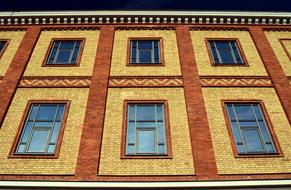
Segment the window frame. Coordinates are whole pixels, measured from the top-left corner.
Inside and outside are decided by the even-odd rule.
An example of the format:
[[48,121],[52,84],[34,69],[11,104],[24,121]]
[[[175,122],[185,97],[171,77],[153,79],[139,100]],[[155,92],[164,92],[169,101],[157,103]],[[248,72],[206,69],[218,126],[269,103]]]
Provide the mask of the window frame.
[[[123,105],[123,121],[122,128],[121,145],[120,158],[123,159],[171,159],[173,158],[172,153],[172,147],[170,129],[169,118],[168,101],[166,100],[124,100]],[[166,144],[167,148],[167,152],[168,153],[159,155],[160,154],[151,154],[131,155],[127,155],[126,153],[126,149],[127,143],[126,145],[127,129],[127,112],[128,104],[164,104],[165,130]]]
[[290,62],[291,62],[291,52],[289,52],[284,43],[284,41],[291,41],[291,38],[279,38],[279,42],[280,42],[285,52],[288,57]]
[[[207,49],[208,54],[210,62],[212,66],[233,67],[248,67],[249,65],[247,60],[240,42],[238,38],[205,38],[205,42]],[[209,42],[212,41],[234,41],[236,43],[238,51],[239,51],[241,58],[243,62],[243,63],[240,64],[236,63],[215,63],[214,58],[212,54],[212,51]]]
[[[48,49],[47,49],[45,57],[42,64],[42,67],[79,67],[80,65],[81,60],[85,44],[86,39],[84,38],[52,38],[49,45]],[[80,46],[79,53],[77,57],[77,61],[76,64],[69,63],[63,64],[49,64],[47,63],[55,41],[80,41]]]
[[[160,66],[165,66],[164,57],[164,50],[163,41],[162,37],[130,37],[129,39],[128,37],[127,48],[127,59],[126,66]],[[160,63],[131,63],[131,42],[133,41],[159,41],[160,53]]]
[[[243,100],[240,99],[236,100],[221,100],[221,104],[225,121],[227,130],[229,135],[230,142],[233,152],[235,158],[256,158],[275,157],[283,157],[283,153],[280,146],[278,139],[276,135],[272,124],[265,106],[262,100],[251,99],[249,100]],[[277,152],[273,153],[246,153],[240,154],[238,153],[236,143],[234,138],[235,138],[232,132],[232,129],[226,106],[228,104],[257,104],[260,106],[262,114],[265,120],[266,126],[268,130],[270,137],[273,142],[273,145]]]
[[[8,158],[24,158],[41,159],[39,158],[46,159],[57,159],[59,156],[61,145],[63,138],[65,127],[66,124],[70,106],[70,100],[29,100],[26,106],[24,111],[18,128],[15,136],[14,139]],[[16,153],[19,142],[21,138],[22,133],[25,127],[26,122],[30,109],[33,104],[65,104],[65,108],[64,110],[62,122],[59,133],[58,137],[54,154],[41,154],[43,153],[38,154],[32,153],[34,154],[24,153],[26,154]]]
[[0,60],[6,50],[10,41],[10,39],[0,39],[0,42],[5,42],[4,46],[0,52]]

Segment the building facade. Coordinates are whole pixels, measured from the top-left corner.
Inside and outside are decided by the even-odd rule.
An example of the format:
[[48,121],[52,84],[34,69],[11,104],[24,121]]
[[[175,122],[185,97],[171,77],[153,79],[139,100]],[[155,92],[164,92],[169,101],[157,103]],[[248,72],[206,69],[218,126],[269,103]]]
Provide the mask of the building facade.
[[291,189],[291,181],[291,13],[197,12],[118,12],[83,12],[6,12],[0,13],[0,164],[0,188],[22,189],[35,187],[40,189],[89,188],[120,188],[231,189]]

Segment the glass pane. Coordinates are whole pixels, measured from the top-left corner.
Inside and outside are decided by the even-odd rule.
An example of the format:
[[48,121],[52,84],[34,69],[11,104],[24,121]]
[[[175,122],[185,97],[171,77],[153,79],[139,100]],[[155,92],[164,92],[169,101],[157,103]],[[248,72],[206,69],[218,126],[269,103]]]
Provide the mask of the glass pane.
[[264,122],[259,122],[260,128],[262,133],[263,139],[264,137],[265,142],[271,142],[271,141],[268,131]]
[[228,115],[231,121],[236,121],[236,119],[232,105],[233,104],[227,104],[227,109]]
[[264,148],[261,141],[258,130],[254,129],[246,129],[242,130],[242,131],[244,138],[246,147],[248,152],[263,152],[264,150]]
[[56,117],[56,121],[62,121],[64,110],[65,106],[63,105],[59,105],[58,112]]
[[238,49],[236,45],[236,42],[234,41],[232,42],[231,43],[231,47],[232,45],[233,52],[237,61],[237,63],[242,63],[242,60]]
[[152,49],[152,41],[139,41],[138,44],[138,49]]
[[160,42],[156,41],[154,43],[154,57],[155,63],[160,63],[160,59],[159,56],[160,58],[159,51],[159,43]]
[[137,126],[135,127],[140,128],[148,128],[146,127],[151,128],[155,128],[156,127],[156,123],[154,122],[137,122]]
[[53,121],[54,119],[57,106],[58,105],[40,105],[39,111],[37,116],[37,120],[40,121],[40,120]]
[[237,122],[231,122],[232,130],[232,132],[234,136],[236,143],[242,143],[242,141],[239,129],[237,125]]
[[135,105],[128,105],[128,115],[129,121],[135,121]]
[[54,43],[54,45],[51,51],[50,56],[48,60],[48,63],[53,63],[57,52],[59,43]]
[[266,148],[269,154],[270,153],[275,153],[275,152],[274,148],[272,144],[266,144]]
[[155,105],[153,104],[140,104],[138,105],[137,106],[137,120],[140,121],[155,121],[156,119],[155,109]]
[[79,55],[79,47],[75,47],[72,57],[72,58],[70,62],[73,63],[77,63],[78,53]]
[[157,139],[158,137],[158,143],[160,144],[164,144],[166,143],[165,136],[165,131],[164,122],[158,122],[157,124],[158,128],[158,132],[157,137],[158,135]]
[[241,153],[245,153],[245,150],[243,145],[241,144],[237,144],[237,148],[239,155]]
[[55,122],[55,124],[51,138],[50,143],[57,143],[57,138],[58,140],[59,133],[61,126],[61,122]]
[[32,137],[28,150],[28,152],[45,152],[45,150],[47,143],[48,139],[49,131],[47,131],[35,130],[33,133]]
[[223,41],[216,41],[215,43],[218,50],[231,50],[229,42]]
[[34,120],[38,110],[38,105],[32,105],[30,113],[29,120],[32,121]]
[[136,42],[132,42],[131,53],[131,62],[134,63],[136,62]]
[[127,148],[127,154],[134,154],[135,152],[135,146],[133,145],[128,145]]
[[166,154],[166,149],[165,145],[159,145],[158,148],[158,153],[161,154]]
[[49,145],[48,148],[48,153],[54,153],[55,149],[55,145]]
[[62,41],[59,49],[62,50],[72,50],[74,48],[75,42],[76,41]]
[[222,63],[235,63],[235,61],[234,61],[232,56],[231,51],[219,51],[219,52],[221,59]]
[[263,118],[259,105],[253,104],[253,108],[257,118],[259,121],[263,121]]
[[135,144],[135,124],[134,122],[130,122],[128,123],[127,136],[127,143],[130,144]]
[[32,128],[33,122],[27,122],[24,128],[24,130],[21,141],[23,144],[25,142],[26,143],[31,132]]
[[26,152],[25,151],[25,144],[20,144],[22,145],[19,145],[17,152],[20,153]]
[[237,116],[240,121],[243,120],[251,120],[255,121],[256,120],[254,114],[252,110],[251,105],[235,105],[235,108]]
[[253,121],[255,122],[246,122],[242,121],[240,122],[239,123],[240,127],[258,127],[258,126],[257,122]]
[[139,53],[139,62],[142,63],[152,63],[152,51],[150,50],[140,50]]
[[159,121],[163,121],[164,119],[164,114],[163,105],[159,104],[155,105],[157,106],[157,120]]
[[59,51],[59,52],[56,62],[59,63],[70,63],[70,61],[71,51],[67,51],[63,50],[64,51]]
[[5,45],[5,42],[0,42],[0,53]]
[[53,126],[53,122],[35,122],[34,127],[47,127],[51,128]]
[[154,131],[152,130],[139,130],[138,133],[138,152],[141,153],[152,153],[156,152],[155,149],[155,138]]

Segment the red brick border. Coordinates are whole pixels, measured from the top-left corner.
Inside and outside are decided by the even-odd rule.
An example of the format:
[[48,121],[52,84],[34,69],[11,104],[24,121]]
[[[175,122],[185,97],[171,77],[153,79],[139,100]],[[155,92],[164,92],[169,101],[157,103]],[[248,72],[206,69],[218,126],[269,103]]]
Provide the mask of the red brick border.
[[177,26],[176,29],[177,40],[179,55],[181,66],[182,76],[184,84],[184,90],[186,102],[186,107],[188,115],[188,120],[190,131],[190,135],[192,146],[193,160],[194,158],[195,173],[199,179],[208,179],[213,178],[218,175],[214,153],[209,126],[207,118],[206,110],[203,97],[201,85],[196,62],[195,60],[191,37],[189,27],[185,26]]
[[291,123],[291,98],[290,93],[291,95],[291,90],[288,79],[283,70],[266,36],[262,27],[256,26],[252,26],[254,27],[249,27],[249,30],[252,38],[255,44],[263,62],[267,71],[273,82],[275,89],[280,100],[283,108],[285,112],[288,119],[289,123]]
[[41,27],[34,26],[28,28],[24,37],[6,73],[0,85],[0,98],[1,102],[0,107],[0,128],[2,124],[9,107],[12,100],[18,84],[25,70],[33,50],[35,46],[41,31]]
[[87,102],[87,106],[82,134],[78,158],[76,169],[76,177],[82,180],[86,180],[96,178],[98,171],[103,128],[105,113],[106,102],[109,76],[110,72],[111,56],[113,47],[114,33],[114,26],[102,26],[101,29],[98,45],[95,61],[89,94]]

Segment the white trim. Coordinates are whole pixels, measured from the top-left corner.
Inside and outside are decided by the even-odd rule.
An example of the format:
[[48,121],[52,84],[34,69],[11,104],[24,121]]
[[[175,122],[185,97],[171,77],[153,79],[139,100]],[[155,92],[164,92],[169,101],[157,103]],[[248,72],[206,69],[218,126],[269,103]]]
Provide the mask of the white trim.
[[286,186],[291,187],[291,180],[251,180],[249,181],[214,181],[192,182],[59,182],[53,181],[55,182],[41,181],[0,181],[0,188],[3,187],[37,187],[41,188],[50,187],[63,188],[67,187],[72,188],[72,187],[79,188],[138,188],[144,187],[151,188],[166,188],[170,187],[175,188],[196,188],[219,187],[253,187],[266,186],[271,187],[282,186]]
[[3,17],[7,16],[11,17],[22,16],[106,16],[110,15],[115,16],[154,16],[152,15],[159,16],[170,16],[168,15],[175,16],[231,16],[266,17],[291,17],[291,13],[289,12],[250,12],[244,11],[246,12],[240,11],[32,11],[30,12],[0,12],[0,16]]

